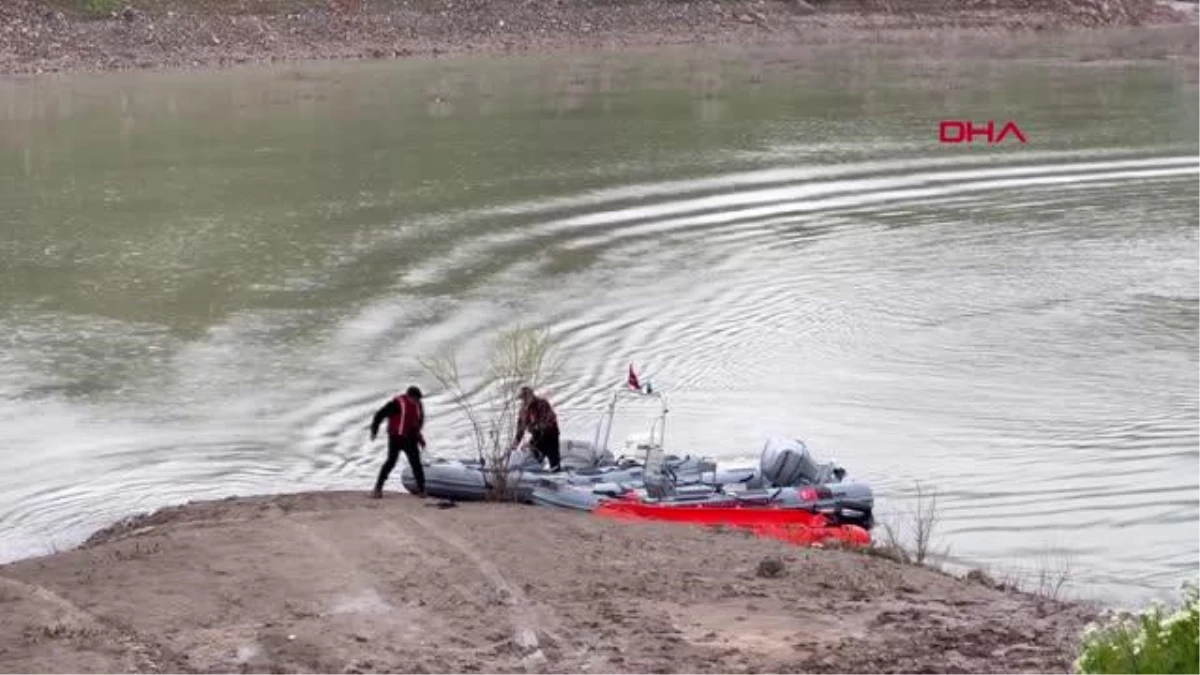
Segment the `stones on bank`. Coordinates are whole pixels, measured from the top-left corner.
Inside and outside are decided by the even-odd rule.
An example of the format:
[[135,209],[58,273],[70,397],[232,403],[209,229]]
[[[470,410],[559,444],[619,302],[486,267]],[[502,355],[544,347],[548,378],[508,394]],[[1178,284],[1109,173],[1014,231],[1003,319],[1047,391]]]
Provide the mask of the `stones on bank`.
[[0,72],[10,73],[213,66],[262,61],[357,58],[386,58],[454,52],[527,50],[606,46],[611,47],[713,42],[754,43],[774,34],[794,44],[852,43],[856,30],[866,39],[883,29],[993,28],[1011,30],[1159,24],[1194,21],[1194,17],[1155,0],[667,0],[637,0],[616,4],[585,0],[497,0],[481,3],[446,0],[408,0],[352,3],[306,0],[280,5],[239,0],[5,0],[0,3]]

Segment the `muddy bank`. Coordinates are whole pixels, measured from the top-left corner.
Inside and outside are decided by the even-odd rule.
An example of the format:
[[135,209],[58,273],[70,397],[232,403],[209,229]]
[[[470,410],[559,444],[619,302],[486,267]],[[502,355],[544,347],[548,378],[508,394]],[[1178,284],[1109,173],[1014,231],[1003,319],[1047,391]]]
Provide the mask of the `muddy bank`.
[[[7,0],[0,4],[0,74],[223,66],[242,63],[319,59],[383,59],[456,53],[609,48],[706,43],[761,44],[859,44],[878,41],[880,32],[912,37],[934,31],[957,32],[969,40],[981,33],[1061,33],[1082,29],[1177,26],[1194,21],[1195,12],[1152,0],[812,0],[524,0],[60,0]],[[1196,56],[1193,28],[1164,38],[1159,34],[1138,41],[1149,58],[1164,58],[1164,52]],[[1127,44],[1108,50],[1115,56],[1129,58]]]
[[[780,543],[684,526],[621,524],[589,515],[513,505],[465,505],[445,510],[400,493],[376,502],[359,493],[316,493],[205,502],[169,509],[99,533],[80,549],[0,567],[0,670],[8,672],[373,672],[1068,672],[1077,635],[1093,614],[1088,608],[1011,592],[858,553],[799,549]],[[783,561],[777,576],[759,570],[769,556]]]

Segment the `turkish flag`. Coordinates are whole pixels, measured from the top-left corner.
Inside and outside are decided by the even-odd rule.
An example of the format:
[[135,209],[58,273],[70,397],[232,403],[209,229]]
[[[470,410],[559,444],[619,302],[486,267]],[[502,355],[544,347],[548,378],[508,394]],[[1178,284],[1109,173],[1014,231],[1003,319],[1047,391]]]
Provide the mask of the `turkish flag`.
[[641,389],[640,383],[636,374],[634,368],[630,363],[627,383],[631,389],[640,391]]

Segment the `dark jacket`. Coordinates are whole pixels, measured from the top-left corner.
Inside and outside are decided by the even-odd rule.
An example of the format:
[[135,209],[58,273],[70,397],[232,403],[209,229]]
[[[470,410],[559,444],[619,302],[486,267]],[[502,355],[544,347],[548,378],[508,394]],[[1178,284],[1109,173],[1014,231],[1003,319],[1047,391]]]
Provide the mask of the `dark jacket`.
[[527,430],[535,438],[544,434],[558,431],[558,426],[556,414],[548,401],[535,395],[521,410],[518,417],[517,433],[514,443],[518,443]]

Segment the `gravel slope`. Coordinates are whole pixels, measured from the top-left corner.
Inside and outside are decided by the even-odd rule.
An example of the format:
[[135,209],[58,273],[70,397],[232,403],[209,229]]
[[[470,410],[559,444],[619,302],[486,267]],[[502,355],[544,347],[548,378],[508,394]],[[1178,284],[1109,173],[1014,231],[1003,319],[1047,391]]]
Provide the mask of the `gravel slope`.
[[[876,672],[1067,672],[1079,633],[1093,610],[1011,592],[858,553],[793,548],[781,543],[688,526],[625,524],[583,514],[514,505],[478,504],[440,510],[406,494],[391,494],[379,502],[359,493],[331,492],[204,502],[170,509],[101,532],[78,550],[0,567],[0,670],[7,672]],[[782,561],[782,574],[761,577],[758,566],[770,556]]]

